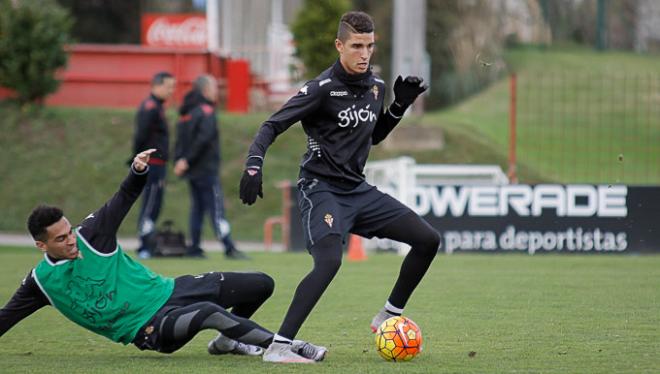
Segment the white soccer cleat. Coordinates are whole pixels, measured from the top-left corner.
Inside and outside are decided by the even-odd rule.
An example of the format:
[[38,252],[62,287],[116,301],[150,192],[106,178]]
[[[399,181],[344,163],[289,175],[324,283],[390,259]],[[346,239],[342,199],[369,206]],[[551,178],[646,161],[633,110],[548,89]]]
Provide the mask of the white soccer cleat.
[[291,344],[283,343],[273,342],[265,351],[263,355],[263,360],[267,362],[282,363],[315,363],[316,361],[304,357],[294,352]]
[[213,355],[234,354],[239,355],[256,356],[263,355],[264,349],[258,346],[242,343],[226,337],[222,335],[218,335],[216,338],[209,342],[208,347],[208,352]]
[[314,344],[300,340],[294,340],[291,349],[296,353],[303,357],[313,360],[317,362],[322,361],[325,357],[328,351],[326,347],[314,345]]
[[370,326],[373,333],[375,333],[382,323],[386,320],[393,317],[398,316],[393,314],[392,314],[387,311],[383,309],[377,313],[373,318]]

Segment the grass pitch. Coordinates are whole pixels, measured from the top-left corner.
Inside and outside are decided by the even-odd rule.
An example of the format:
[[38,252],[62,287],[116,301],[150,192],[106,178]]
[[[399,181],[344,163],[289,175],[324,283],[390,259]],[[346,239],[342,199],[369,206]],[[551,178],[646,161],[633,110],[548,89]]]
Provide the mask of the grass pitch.
[[[264,363],[258,358],[209,356],[205,344],[215,335],[209,331],[201,333],[183,349],[171,355],[139,351],[133,346],[123,346],[86,331],[71,323],[50,307],[44,308],[26,319],[0,338],[0,372],[63,372],[72,373],[141,372],[209,373],[222,372],[261,373],[317,372],[369,373],[436,373],[449,372],[472,373],[605,373],[609,372],[652,373],[660,370],[660,256],[554,255],[439,255],[404,313],[420,325],[425,338],[424,353],[409,363],[388,363],[378,357],[368,325],[373,314],[383,305],[402,259],[393,254],[378,254],[361,263],[345,262],[337,277],[301,330],[299,337],[329,347],[330,353],[324,362],[310,366],[280,366]],[[297,284],[311,267],[311,257],[302,253],[255,253],[251,262],[229,262],[215,252],[208,260],[167,259],[150,260],[145,263],[157,272],[172,276],[216,270],[259,270],[270,274],[276,281],[276,292],[253,318],[269,329],[277,329]],[[24,276],[41,258],[36,248],[0,248],[0,305],[6,303]]]

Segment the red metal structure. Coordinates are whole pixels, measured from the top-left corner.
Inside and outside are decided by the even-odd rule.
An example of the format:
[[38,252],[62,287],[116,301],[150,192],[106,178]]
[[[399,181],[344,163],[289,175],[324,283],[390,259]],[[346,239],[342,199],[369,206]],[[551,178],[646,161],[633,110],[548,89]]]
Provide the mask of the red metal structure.
[[249,90],[251,85],[249,61],[245,60],[229,60],[226,65],[227,87],[228,91],[226,109],[231,112],[244,113],[248,111],[249,107]]
[[[46,105],[81,107],[104,107],[135,108],[148,93],[152,76],[159,71],[168,71],[177,78],[177,86],[173,98],[174,103],[180,103],[186,91],[190,89],[194,79],[201,74],[209,74],[217,78],[221,87],[221,92],[230,91],[229,102],[237,104],[227,105],[230,111],[246,112],[249,106],[248,97],[250,77],[248,61],[230,61],[204,50],[200,50],[148,47],[133,45],[112,45],[78,44],[66,48],[70,55],[66,69],[59,73],[62,84],[57,92],[47,97]],[[227,64],[238,64],[239,69],[232,69],[232,79],[227,79]],[[0,99],[10,96],[12,91],[0,88]]]
[[68,66],[62,74],[63,83],[58,91],[47,99],[46,103],[53,105],[121,107],[134,107],[142,100],[149,89],[152,76],[159,71],[169,71],[177,78],[177,88],[173,98],[176,103],[180,102],[183,95],[189,89],[196,76],[207,73],[220,78],[222,62],[218,57],[202,50],[186,50],[166,48],[151,48],[127,45],[76,45],[69,48],[70,54]]

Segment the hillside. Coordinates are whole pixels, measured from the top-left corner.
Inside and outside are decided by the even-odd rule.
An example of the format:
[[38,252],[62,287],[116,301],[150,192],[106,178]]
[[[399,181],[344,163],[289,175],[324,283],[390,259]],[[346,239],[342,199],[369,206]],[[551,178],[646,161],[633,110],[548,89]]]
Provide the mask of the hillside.
[[[516,72],[518,79],[518,152],[519,168],[534,170],[539,179],[563,183],[604,183],[659,184],[660,179],[655,166],[660,159],[660,149],[653,140],[660,136],[660,122],[658,114],[660,71],[657,56],[614,51],[602,52],[570,46],[548,49],[528,47],[509,50],[506,54],[507,65],[502,73]],[[509,79],[503,79],[470,99],[446,110],[429,113],[422,119],[424,124],[462,132],[471,138],[479,138],[505,156],[509,142]],[[533,183],[535,179],[526,177],[523,172],[520,182]],[[625,165],[620,162],[620,155],[625,155]]]

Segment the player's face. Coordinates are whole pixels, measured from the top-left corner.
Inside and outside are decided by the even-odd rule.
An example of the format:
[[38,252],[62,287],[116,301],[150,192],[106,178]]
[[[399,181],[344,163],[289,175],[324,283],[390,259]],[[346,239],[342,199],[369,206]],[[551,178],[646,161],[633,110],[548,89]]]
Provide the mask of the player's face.
[[340,62],[345,70],[350,74],[357,74],[366,72],[369,67],[369,62],[374,50],[375,43],[374,34],[373,32],[369,33],[349,33],[349,38],[343,42],[337,38],[335,44],[336,48],[339,53]]
[[163,100],[169,99],[172,95],[176,86],[176,82],[174,78],[165,78],[162,84],[154,86],[153,91],[154,91],[154,95]]
[[218,95],[218,87],[217,80],[212,77],[208,77],[209,81],[207,86],[203,89],[203,94],[205,98],[214,103],[217,101]]
[[36,246],[51,257],[57,259],[74,259],[79,257],[79,251],[76,242],[76,236],[68,220],[63,216],[59,221],[47,227],[47,239],[44,241],[36,241]]

